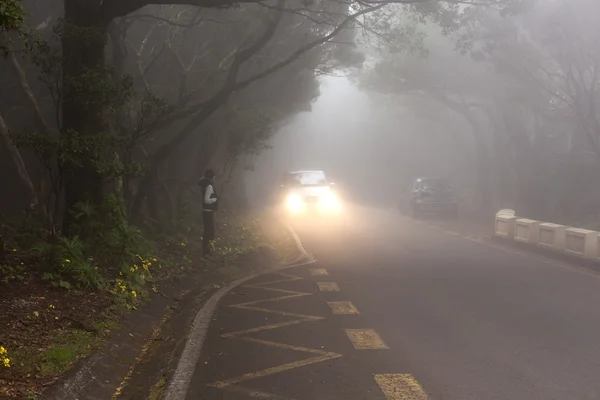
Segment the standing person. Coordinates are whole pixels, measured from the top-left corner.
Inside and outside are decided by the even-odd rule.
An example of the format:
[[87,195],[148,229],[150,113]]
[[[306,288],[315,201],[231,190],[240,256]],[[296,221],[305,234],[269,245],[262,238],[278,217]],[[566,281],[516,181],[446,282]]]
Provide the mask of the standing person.
[[215,232],[215,225],[214,217],[218,207],[218,198],[213,185],[215,174],[211,169],[205,171],[204,177],[198,182],[202,189],[202,202],[203,238],[203,253],[205,256],[209,254],[211,249],[211,245],[214,240]]

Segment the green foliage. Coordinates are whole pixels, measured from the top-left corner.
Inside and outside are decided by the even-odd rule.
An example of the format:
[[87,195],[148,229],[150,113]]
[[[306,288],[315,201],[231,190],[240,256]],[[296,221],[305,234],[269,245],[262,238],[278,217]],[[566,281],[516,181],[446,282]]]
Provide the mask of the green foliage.
[[27,273],[25,266],[21,265],[17,265],[13,266],[9,265],[4,265],[0,264],[0,271],[3,278],[2,278],[1,282],[8,284],[12,281],[24,281]]
[[24,10],[20,0],[3,0],[0,4],[0,31],[13,31],[21,29],[21,28],[24,23]]
[[128,267],[134,262],[139,254],[144,253],[149,250],[145,247],[145,239],[140,230],[129,223],[125,204],[122,199],[114,195],[110,195],[100,207],[94,207],[87,203],[79,203],[72,212],[74,217],[73,231],[85,238],[87,244],[95,248],[96,253],[101,254],[102,261],[108,265],[118,266],[122,264]]
[[[94,69],[85,69],[77,76],[68,76],[64,77],[62,82],[63,88],[63,95],[67,101],[75,101],[89,109],[95,110],[101,108],[114,116],[129,99],[132,95],[133,89],[133,83],[131,77],[125,76],[116,81],[111,67],[99,67]],[[110,116],[105,114],[105,118]]]
[[144,285],[153,279],[149,268],[152,263],[150,259],[151,247],[140,231],[129,223],[124,203],[118,196],[110,195],[101,206],[96,207],[86,203],[78,203],[72,211],[74,222],[72,227],[74,236],[70,238],[66,237],[55,238],[52,242],[45,238],[30,246],[30,254],[39,268],[44,280],[50,281],[53,286],[69,289],[73,286],[83,289],[96,290],[106,289],[117,275],[121,284],[142,294]]
[[145,286],[153,280],[151,269],[159,264],[157,259],[151,256],[152,249],[150,244],[139,229],[131,225],[128,219],[126,207],[122,199],[111,194],[99,208],[86,203],[79,203],[72,212],[74,219],[73,231],[84,237],[89,256],[96,264],[105,276],[116,277],[109,280],[113,293],[127,305],[136,302],[146,294]]
[[87,135],[71,130],[67,131],[51,134],[36,132],[30,132],[15,134],[11,137],[16,146],[33,150],[45,167],[54,175],[58,174],[59,166],[66,164],[80,168],[91,166],[94,170],[106,179],[110,179],[122,176],[131,177],[141,176],[146,169],[144,165],[132,162],[127,164],[123,163],[116,155],[124,139],[112,133],[107,133],[92,135]]
[[[0,35],[6,32],[16,32],[20,35],[23,35],[25,31],[24,27],[25,19],[25,12],[20,0],[2,0],[0,3]],[[0,43],[0,51],[4,53],[5,57],[8,53],[8,48]]]
[[59,373],[66,371],[77,359],[90,354],[97,344],[99,340],[92,333],[80,330],[71,330],[59,335],[57,343],[49,347],[44,353],[42,362],[40,366],[40,373],[44,374]]
[[41,277],[45,280],[50,281],[53,286],[70,289],[73,284],[80,288],[95,290],[102,289],[105,285],[105,281],[98,270],[98,268],[93,266],[87,254],[87,249],[85,243],[77,236],[70,238],[60,237],[56,245],[50,245],[46,243],[40,243],[33,248],[33,251],[45,265],[50,265],[52,269],[47,269]]

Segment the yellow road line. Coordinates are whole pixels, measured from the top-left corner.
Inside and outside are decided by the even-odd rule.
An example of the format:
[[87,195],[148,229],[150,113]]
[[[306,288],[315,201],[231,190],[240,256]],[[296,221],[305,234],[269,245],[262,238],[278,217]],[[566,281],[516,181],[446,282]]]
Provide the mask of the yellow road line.
[[262,282],[252,284],[252,286],[257,286],[268,285],[278,283],[290,282],[304,279],[301,277],[289,274],[281,273],[276,274],[285,278],[272,281]]
[[366,349],[389,349],[389,348],[374,329],[345,329],[345,332],[349,339],[352,343],[355,349],[361,350]]
[[[312,293],[301,292],[295,291],[276,288],[257,286],[259,285],[245,285],[242,287],[259,289],[269,291],[281,293],[294,294],[310,295]],[[267,299],[270,303],[271,299],[271,298]]]
[[340,290],[338,285],[334,282],[317,282],[320,291],[325,292],[339,292]]
[[336,353],[331,353],[318,349],[309,348],[298,346],[277,342],[254,338],[248,337],[243,337],[238,339],[247,342],[261,344],[273,347],[292,350],[295,351],[308,353],[321,355],[328,354],[332,355]]
[[251,328],[243,330],[226,333],[220,336],[224,338],[229,338],[247,334],[253,333],[285,327],[295,325],[300,323],[322,319],[322,317],[312,317],[310,318],[305,318],[273,324],[258,326],[260,327]]
[[429,398],[426,392],[414,377],[410,374],[377,374],[373,377],[388,400],[428,400]]
[[269,393],[251,389],[239,386],[229,386],[221,388],[222,390],[226,390],[230,392],[242,394],[252,398],[258,399],[271,400],[292,400],[288,398],[270,393]]
[[359,314],[359,312],[356,308],[351,302],[347,301],[335,301],[331,302],[327,302],[327,303],[331,309],[333,314]]
[[209,385],[216,388],[223,388],[246,381],[264,377],[309,365],[327,361],[341,357],[341,355],[336,353],[324,353],[324,355],[320,356],[284,364],[277,366],[254,372],[241,375],[227,380],[219,381]]
[[260,300],[241,303],[229,306],[235,308],[246,308],[247,306],[259,304],[263,303],[274,302],[287,299],[293,298],[314,295],[311,293],[307,293],[297,292],[296,294],[292,294],[285,296],[283,296],[272,298]]
[[295,317],[293,320],[273,324],[269,324],[243,330],[221,334],[225,338],[235,338],[242,341],[315,355],[314,357],[284,364],[277,366],[245,374],[208,385],[220,389],[243,394],[253,398],[271,400],[289,400],[284,397],[270,393],[238,386],[239,383],[276,374],[305,366],[339,358],[341,354],[311,348],[307,348],[284,343],[265,340],[249,337],[244,335],[257,332],[271,330],[288,326],[324,319],[326,317],[301,314],[259,307],[256,305],[312,295],[315,293],[300,292],[264,286],[271,284],[280,283],[304,279],[293,275],[278,273],[286,279],[282,279],[250,285],[246,286],[273,292],[285,294],[284,296],[278,296],[266,299],[229,305],[232,308]]
[[326,269],[309,269],[310,274],[313,276],[324,276],[329,275]]

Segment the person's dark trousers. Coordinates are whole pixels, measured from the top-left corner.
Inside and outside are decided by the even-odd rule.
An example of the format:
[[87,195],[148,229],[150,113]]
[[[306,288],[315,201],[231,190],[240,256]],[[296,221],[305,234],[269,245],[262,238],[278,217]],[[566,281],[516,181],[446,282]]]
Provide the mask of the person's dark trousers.
[[203,227],[203,255],[209,255],[211,248],[211,243],[214,239],[215,233],[214,216],[215,212],[211,211],[202,211]]

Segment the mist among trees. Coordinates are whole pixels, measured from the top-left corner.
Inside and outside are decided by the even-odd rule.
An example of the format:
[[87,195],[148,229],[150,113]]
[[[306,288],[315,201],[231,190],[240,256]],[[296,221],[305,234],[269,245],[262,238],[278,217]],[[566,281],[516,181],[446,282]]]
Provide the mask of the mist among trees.
[[[216,170],[224,199],[221,257],[228,261],[254,250],[259,242],[247,217],[248,197],[244,181],[262,179],[250,172],[271,149],[275,134],[309,111],[320,94],[322,76],[343,76],[370,98],[374,119],[407,112],[423,129],[403,129],[402,138],[417,137],[427,145],[419,158],[406,149],[393,150],[400,143],[390,130],[367,131],[369,168],[352,159],[355,171],[386,169],[385,177],[397,176],[397,187],[407,186],[411,179],[438,161],[435,135],[425,136],[436,123],[446,146],[455,145],[468,167],[457,168],[449,177],[462,184],[468,213],[486,216],[502,207],[513,207],[529,217],[594,227],[599,204],[600,130],[599,72],[600,64],[600,4],[592,0],[534,2],[525,0],[463,1],[385,1],[291,0],[234,2],[226,0],[47,0],[0,0],[0,178],[3,188],[0,200],[0,276],[6,286],[25,280],[55,287],[121,295],[122,304],[133,305],[155,284],[151,264],[196,266],[200,203],[196,184],[207,167]],[[341,133],[330,167],[343,175],[344,155],[349,153]],[[405,162],[403,171],[394,171],[393,162]],[[393,197],[395,192],[381,189],[382,196]],[[370,178],[365,172],[357,186]],[[355,142],[352,155],[361,151]],[[352,186],[348,172],[345,184]]]

